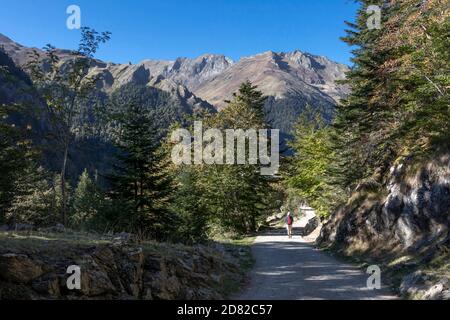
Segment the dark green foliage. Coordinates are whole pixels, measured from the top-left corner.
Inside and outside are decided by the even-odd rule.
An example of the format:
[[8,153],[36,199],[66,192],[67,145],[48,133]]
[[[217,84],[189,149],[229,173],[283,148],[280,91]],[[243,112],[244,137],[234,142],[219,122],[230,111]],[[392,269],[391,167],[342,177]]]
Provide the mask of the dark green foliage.
[[[128,210],[122,212],[114,228],[123,228],[129,231],[137,231],[152,238],[161,239],[166,237],[170,221],[170,216],[167,210],[167,204],[169,200],[170,183],[160,166],[162,158],[158,151],[159,144],[158,133],[153,119],[146,111],[145,107],[132,101],[125,110],[116,114],[117,128],[119,132],[119,138],[116,145],[118,152],[116,156],[117,161],[114,167],[114,173],[109,177],[112,187],[111,198],[123,201]],[[125,225],[121,224],[126,221]]]
[[176,219],[175,221],[176,229],[171,236],[172,240],[188,243],[194,243],[203,241],[207,239],[208,223],[210,218],[209,213],[202,201],[203,196],[203,192],[199,184],[200,179],[199,174],[195,169],[185,167],[181,171],[176,179],[177,184],[178,186],[173,198],[170,209]]
[[[272,192],[271,177],[262,176],[260,170],[261,164],[253,165],[248,163],[244,165],[214,165],[204,166],[200,169],[199,182],[203,191],[202,201],[209,213],[212,221],[225,229],[239,234],[243,234],[256,231],[261,223],[270,212],[276,204],[271,197]],[[243,84],[227,107],[210,119],[207,125],[214,128],[227,129],[261,129],[269,127],[264,120],[263,108],[265,99],[262,94],[250,82]],[[248,160],[248,147],[247,154]]]
[[36,153],[27,137],[28,129],[17,127],[9,122],[9,113],[18,111],[19,106],[2,106],[0,110],[0,200],[0,222],[5,222],[5,220],[8,209],[12,204],[15,198],[20,191],[20,187],[18,181],[27,177],[34,166],[32,161],[36,158]]
[[[133,83],[129,83],[114,91],[110,98],[110,103],[108,107],[109,113],[120,113],[131,103],[141,106],[143,112],[153,119],[153,124],[157,130],[158,138],[163,138],[166,134],[169,127],[175,123],[179,123],[184,126],[188,124],[188,117],[197,114],[200,110],[194,110],[181,99],[175,95],[157,88]],[[111,120],[107,118],[107,123]]]
[[81,229],[96,229],[95,221],[96,217],[100,215],[106,204],[106,200],[104,195],[99,188],[95,181],[92,180],[87,170],[85,170],[80,177],[78,184],[73,194],[71,215],[69,217],[69,224],[72,228]]
[[[422,155],[449,141],[450,100],[447,92],[449,83],[449,25],[442,10],[442,1],[434,0],[418,5],[416,1],[410,0],[384,5],[382,30],[369,30],[366,26],[367,16],[364,10],[369,4],[378,4],[371,1],[361,1],[362,7],[356,23],[352,25],[344,41],[358,47],[354,51],[354,66],[348,75],[347,83],[351,86],[352,92],[339,109],[335,127],[337,131],[336,147],[340,150],[343,161],[342,166],[347,168],[342,177],[342,186],[353,188],[361,181],[372,178],[381,182],[394,162],[400,157],[415,157],[419,160]],[[383,1],[378,1],[382,7]]]
[[[24,175],[18,178],[15,182],[15,195],[7,213],[7,220],[9,224],[20,223],[24,223],[38,227],[47,227],[57,225],[58,219],[62,204],[62,196],[60,180],[60,175],[55,175],[52,180],[43,168],[36,168],[32,165],[26,170]],[[66,184],[66,190],[70,191],[70,187]]]
[[276,99],[272,97],[268,97],[265,107],[266,120],[272,128],[276,128],[280,129],[281,133],[285,135],[288,134],[289,138],[287,139],[283,135],[283,140],[291,140],[290,138],[293,133],[294,131],[294,127],[299,117],[306,108],[310,105],[314,105],[315,110],[319,113],[326,123],[329,124],[333,121],[335,114],[335,102],[330,99],[328,100],[324,99],[321,101],[309,101],[299,100],[297,96],[290,97],[288,96],[281,99]]

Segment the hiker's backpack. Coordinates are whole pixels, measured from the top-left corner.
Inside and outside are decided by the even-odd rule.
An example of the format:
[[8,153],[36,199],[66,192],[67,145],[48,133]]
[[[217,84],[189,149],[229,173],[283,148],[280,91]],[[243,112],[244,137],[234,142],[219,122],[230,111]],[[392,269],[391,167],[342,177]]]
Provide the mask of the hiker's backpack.
[[288,216],[287,224],[290,225],[294,224],[293,223],[293,219],[292,216]]

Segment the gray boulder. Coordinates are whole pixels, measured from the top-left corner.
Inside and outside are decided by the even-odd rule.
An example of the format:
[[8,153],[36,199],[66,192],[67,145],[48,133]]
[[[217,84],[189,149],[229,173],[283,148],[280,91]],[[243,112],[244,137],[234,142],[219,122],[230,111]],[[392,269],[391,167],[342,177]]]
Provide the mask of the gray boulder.
[[307,210],[301,217],[296,227],[299,227],[301,231],[301,235],[304,237],[309,235],[320,226],[320,221],[313,210]]

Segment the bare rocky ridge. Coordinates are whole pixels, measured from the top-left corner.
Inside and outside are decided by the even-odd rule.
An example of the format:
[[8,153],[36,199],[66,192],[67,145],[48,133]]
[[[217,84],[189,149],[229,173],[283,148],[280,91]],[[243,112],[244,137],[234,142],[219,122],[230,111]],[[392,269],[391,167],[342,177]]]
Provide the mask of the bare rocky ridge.
[[[91,74],[102,74],[103,79],[98,89],[109,93],[129,83],[154,87],[175,95],[194,109],[203,108],[209,109],[211,105],[218,109],[223,108],[242,82],[249,80],[259,87],[268,98],[266,106],[269,121],[273,127],[279,129],[285,134],[289,134],[296,119],[307,104],[317,109],[328,122],[332,120],[336,104],[348,93],[348,88],[337,83],[344,78],[349,68],[345,65],[334,62],[325,57],[313,55],[299,51],[288,53],[277,53],[270,51],[260,54],[242,58],[237,63],[222,55],[206,54],[193,59],[179,58],[174,61],[145,60],[137,64],[122,64],[108,63],[98,60],[92,60]],[[25,67],[29,56],[33,49],[25,47],[0,34],[0,44],[19,67]],[[57,50],[63,61],[71,55],[69,50]]]
[[165,78],[170,79],[189,88],[191,91],[195,92],[199,86],[209,81],[226,70],[234,64],[232,60],[222,55],[206,54],[193,59],[183,58],[179,58],[174,61],[162,61],[146,60],[141,63],[155,76],[162,76]]
[[[151,72],[147,65],[149,63],[131,64],[117,64],[103,61],[96,59],[91,59],[90,76],[101,74],[103,79],[98,84],[98,89],[109,95],[115,90],[129,84],[142,85],[156,88],[169,93],[182,104],[188,105],[192,110],[201,109],[213,109],[210,104],[197,97],[182,84],[155,72]],[[33,48],[29,48],[16,43],[4,35],[0,34],[0,45],[11,58],[18,67],[22,68],[26,71],[27,64],[30,60],[30,55],[36,52],[43,57],[44,53],[41,49]],[[57,49],[57,53],[62,63],[71,58],[72,52],[68,50]]]
[[303,100],[308,98],[312,101],[321,99],[336,102],[348,93],[347,88],[337,84],[336,80],[343,80],[348,70],[347,66],[333,62],[329,59],[297,51],[290,53],[277,53],[270,51],[257,55],[243,58],[212,80],[205,83],[195,90],[196,94],[214,105],[219,109],[225,105],[224,100],[231,98],[231,93],[235,92],[242,82],[249,80],[263,91],[265,95],[280,99],[293,95]]

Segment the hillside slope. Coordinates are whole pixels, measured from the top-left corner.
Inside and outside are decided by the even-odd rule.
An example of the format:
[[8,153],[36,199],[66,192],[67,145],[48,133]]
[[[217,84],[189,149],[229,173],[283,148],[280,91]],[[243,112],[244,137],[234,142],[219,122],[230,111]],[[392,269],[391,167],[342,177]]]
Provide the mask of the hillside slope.
[[[92,96],[91,103],[83,106],[75,121],[77,127],[75,143],[71,147],[68,170],[68,175],[74,182],[86,167],[92,173],[98,171],[102,174],[108,174],[112,166],[107,164],[114,151],[112,144],[111,126],[108,122],[108,114],[119,110],[112,110],[110,103],[113,95],[120,96],[123,101],[139,98],[149,114],[153,116],[160,137],[165,133],[167,128],[175,122],[183,123],[188,115],[206,112],[215,112],[214,108],[208,103],[197,97],[184,86],[161,76],[153,77],[142,64],[135,65],[106,63],[92,58],[90,64],[89,76],[101,75],[101,80],[97,82],[97,87]],[[30,115],[26,117],[13,116],[10,120],[16,125],[27,126],[31,125],[31,135],[33,139],[43,152],[43,162],[47,168],[58,171],[62,154],[58,153],[59,148],[55,147],[55,142],[48,138],[52,136],[52,126],[46,115],[46,108],[45,103],[37,94],[27,73],[27,65],[33,53],[37,53],[40,57],[44,58],[45,52],[39,49],[25,47],[0,34],[0,66],[2,70],[0,77],[0,105],[16,103],[26,104]],[[62,65],[72,59],[72,51],[58,49],[56,52]],[[103,108],[101,118],[94,107],[99,101]],[[133,91],[138,97],[131,95]]]

